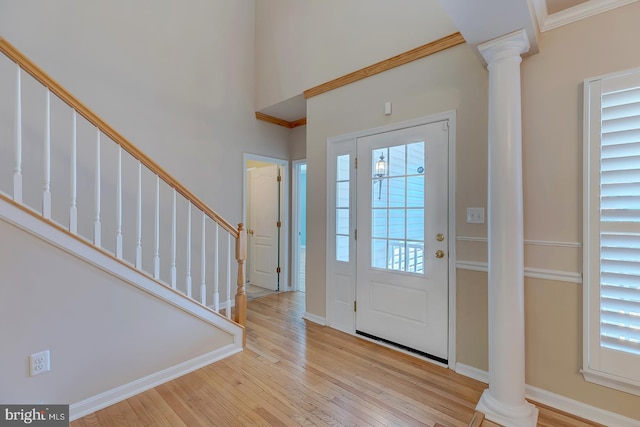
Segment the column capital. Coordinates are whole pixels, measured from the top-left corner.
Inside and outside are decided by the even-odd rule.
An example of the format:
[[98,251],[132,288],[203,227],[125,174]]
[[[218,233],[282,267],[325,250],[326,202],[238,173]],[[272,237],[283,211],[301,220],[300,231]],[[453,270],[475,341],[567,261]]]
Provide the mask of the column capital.
[[489,65],[495,62],[515,56],[519,56],[529,51],[530,47],[529,39],[525,30],[521,29],[512,33],[484,42],[478,46],[479,51]]

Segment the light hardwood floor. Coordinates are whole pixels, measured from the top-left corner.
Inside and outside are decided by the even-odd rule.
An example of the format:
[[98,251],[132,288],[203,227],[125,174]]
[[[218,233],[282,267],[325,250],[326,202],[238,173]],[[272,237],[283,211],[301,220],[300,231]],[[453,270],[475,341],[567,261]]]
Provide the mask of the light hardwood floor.
[[[430,363],[302,319],[304,311],[304,293],[279,293],[251,301],[248,312],[248,343],[245,351],[73,422],[72,427],[99,426],[298,426],[429,426],[433,427],[468,426],[474,415],[474,407],[486,385]],[[598,426],[540,407],[539,426],[568,427]],[[485,420],[481,426],[492,427],[497,425]]]

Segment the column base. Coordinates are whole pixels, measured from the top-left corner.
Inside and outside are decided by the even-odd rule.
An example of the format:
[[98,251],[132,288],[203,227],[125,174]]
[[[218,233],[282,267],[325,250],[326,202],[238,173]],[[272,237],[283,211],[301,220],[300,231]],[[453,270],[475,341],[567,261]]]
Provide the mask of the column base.
[[476,410],[483,413],[487,419],[506,427],[536,427],[538,416],[538,409],[532,404],[524,400],[522,405],[516,406],[505,405],[494,398],[491,394],[490,389],[486,389],[483,393],[476,407]]

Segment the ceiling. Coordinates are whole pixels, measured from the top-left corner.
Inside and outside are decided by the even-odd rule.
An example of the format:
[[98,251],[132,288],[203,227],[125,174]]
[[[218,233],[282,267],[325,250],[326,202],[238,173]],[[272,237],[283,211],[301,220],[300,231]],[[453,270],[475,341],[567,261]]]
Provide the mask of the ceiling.
[[[525,29],[529,38],[531,47],[528,53],[533,54],[538,52],[537,39],[539,33],[639,0],[510,0],[506,2],[502,0],[486,0],[481,2],[464,0],[440,0],[441,4],[453,22],[460,31],[469,45],[477,51],[477,45],[485,41],[493,39],[520,29]],[[301,94],[297,96],[260,110],[259,112],[291,122],[306,117],[306,98]],[[479,60],[485,61],[478,52]]]

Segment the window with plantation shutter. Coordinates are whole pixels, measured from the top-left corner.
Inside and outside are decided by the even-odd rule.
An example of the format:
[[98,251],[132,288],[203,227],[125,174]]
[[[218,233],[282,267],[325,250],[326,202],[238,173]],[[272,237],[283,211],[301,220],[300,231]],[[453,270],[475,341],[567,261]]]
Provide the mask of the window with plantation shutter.
[[640,395],[640,70],[632,70],[585,81],[585,130],[584,171],[585,179],[584,202],[584,320],[585,333],[583,374],[587,380]]

